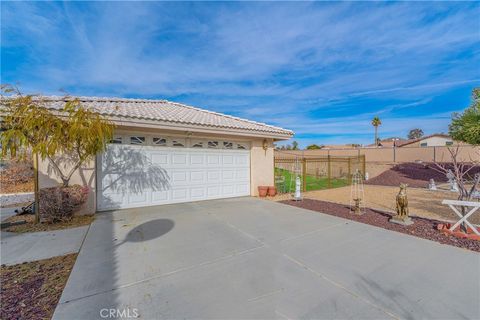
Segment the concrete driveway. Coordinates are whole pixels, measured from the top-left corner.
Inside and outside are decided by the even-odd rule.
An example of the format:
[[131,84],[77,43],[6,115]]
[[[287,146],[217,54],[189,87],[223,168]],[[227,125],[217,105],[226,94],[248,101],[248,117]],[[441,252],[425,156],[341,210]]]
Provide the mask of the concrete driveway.
[[55,319],[131,318],[137,316],[144,319],[216,318],[269,319],[273,318],[362,319],[415,318],[480,319],[480,254],[282,204],[250,198],[235,198],[119,211],[100,214],[91,227],[54,315]]

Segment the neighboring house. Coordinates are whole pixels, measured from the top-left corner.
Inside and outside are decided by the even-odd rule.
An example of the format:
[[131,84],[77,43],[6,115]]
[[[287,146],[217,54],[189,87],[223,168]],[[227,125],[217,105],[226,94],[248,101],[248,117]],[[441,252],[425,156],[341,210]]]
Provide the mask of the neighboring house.
[[[105,153],[97,155],[96,159],[74,174],[70,183],[86,184],[92,189],[83,212],[90,213],[100,210],[149,206],[155,205],[242,196],[256,196],[258,185],[274,185],[274,142],[291,138],[294,132],[281,128],[163,100],[83,97],[78,97],[84,106],[91,108],[113,121],[117,126],[115,134]],[[40,188],[56,186],[60,181],[46,160],[40,164]],[[65,97],[46,97],[47,107],[56,110],[62,109],[65,101]],[[65,166],[69,165],[66,159]]]
[[416,139],[409,139],[409,140],[396,137],[389,138],[380,140],[378,146],[374,144],[367,145],[366,148],[375,147],[391,148],[394,147],[420,147],[443,146],[449,146],[455,144],[451,137],[445,134],[434,134],[426,136]]
[[391,147],[398,146],[410,140],[407,140],[402,138],[396,137],[393,137],[389,138],[383,139],[378,142],[378,145],[374,144],[370,144],[365,147],[384,147],[386,148]]
[[443,134],[434,134],[426,136],[416,139],[408,140],[404,142],[396,145],[399,147],[431,147],[435,146],[437,147],[444,146],[450,146],[454,144],[453,139],[449,135]]

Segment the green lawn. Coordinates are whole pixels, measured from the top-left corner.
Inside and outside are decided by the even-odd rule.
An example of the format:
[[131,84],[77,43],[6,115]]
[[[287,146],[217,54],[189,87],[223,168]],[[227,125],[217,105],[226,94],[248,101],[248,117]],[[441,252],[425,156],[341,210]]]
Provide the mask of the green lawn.
[[[310,175],[306,175],[306,187],[307,191],[325,189],[329,188],[328,183],[328,179],[325,177],[317,177]],[[294,173],[284,169],[275,168],[275,176],[285,176],[285,192],[289,193],[295,191]],[[348,179],[331,179],[331,188],[342,187],[348,185]],[[279,190],[280,193],[284,190]]]

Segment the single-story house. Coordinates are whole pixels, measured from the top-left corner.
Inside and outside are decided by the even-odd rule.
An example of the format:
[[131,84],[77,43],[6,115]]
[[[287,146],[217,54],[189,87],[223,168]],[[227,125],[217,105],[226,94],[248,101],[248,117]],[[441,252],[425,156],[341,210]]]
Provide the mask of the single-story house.
[[417,139],[413,139],[405,141],[396,145],[399,147],[431,147],[450,146],[454,144],[453,139],[449,135],[443,134],[433,134],[431,135],[425,136]]
[[405,143],[411,140],[409,140],[398,137],[392,137],[388,138],[382,139],[378,141],[378,144],[371,144],[364,146],[369,148],[372,147],[378,148],[379,147],[388,148],[397,147],[404,143]]
[[[106,151],[77,171],[71,179],[71,184],[87,184],[90,188],[89,198],[82,211],[86,213],[107,210],[243,196],[256,196],[259,185],[274,185],[274,141],[290,139],[293,135],[292,131],[265,124],[164,100],[85,97],[77,97],[83,106],[93,109],[115,123],[116,127],[114,138],[108,145]],[[39,188],[55,186],[61,181],[47,161],[41,161],[39,168]],[[47,107],[53,110],[62,109],[67,97],[44,97]],[[68,158],[62,165],[68,166]]]

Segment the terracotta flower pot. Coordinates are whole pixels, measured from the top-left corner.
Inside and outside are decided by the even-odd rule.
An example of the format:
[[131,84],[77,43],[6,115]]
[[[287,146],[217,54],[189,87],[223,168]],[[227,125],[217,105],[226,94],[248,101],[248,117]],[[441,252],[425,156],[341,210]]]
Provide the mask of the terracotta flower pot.
[[268,186],[258,186],[259,197],[266,197],[268,190]]
[[269,186],[268,189],[268,195],[271,196],[275,196],[277,193],[276,187],[274,186]]

